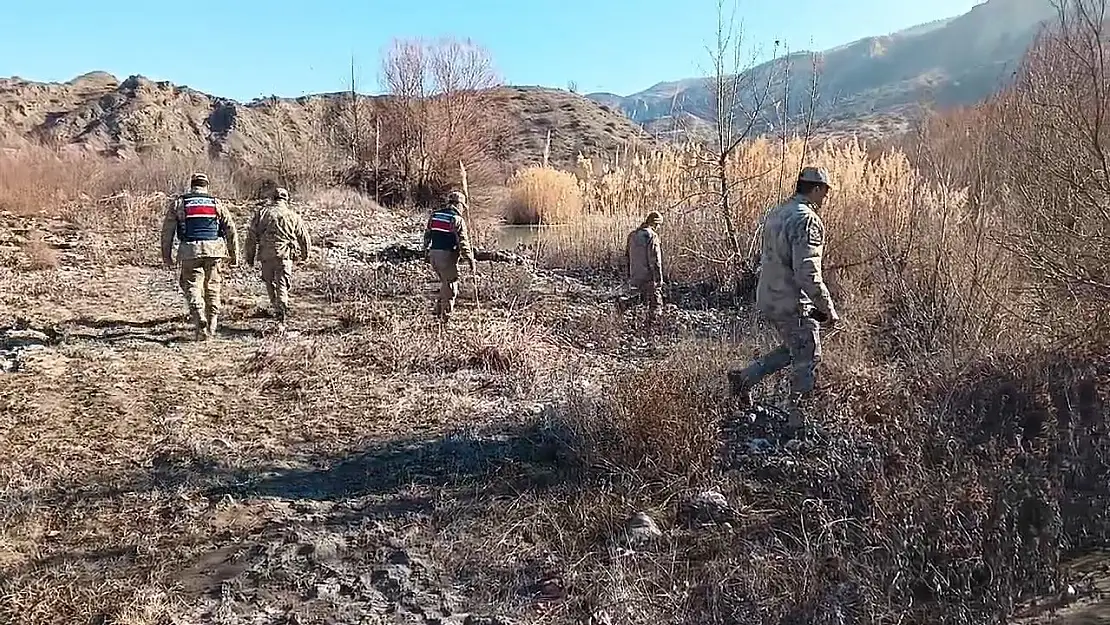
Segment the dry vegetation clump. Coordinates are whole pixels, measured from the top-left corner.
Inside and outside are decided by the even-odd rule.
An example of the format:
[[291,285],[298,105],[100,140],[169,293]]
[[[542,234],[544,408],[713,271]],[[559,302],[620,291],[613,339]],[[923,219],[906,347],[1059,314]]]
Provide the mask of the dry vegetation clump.
[[330,187],[313,190],[304,197],[294,197],[294,201],[312,205],[318,213],[328,215],[354,215],[366,217],[382,212],[382,207],[375,202],[373,197],[349,188]]
[[41,232],[36,231],[31,234],[23,246],[23,250],[29,261],[29,268],[33,270],[56,269],[59,265],[60,261],[58,253],[44,238]]
[[543,327],[525,322],[489,320],[481,324],[447,328],[439,326],[423,312],[420,316],[375,314],[372,331],[353,338],[345,357],[370,366],[385,375],[425,374],[446,375],[464,372],[490,376],[519,389],[530,389],[541,380],[544,374],[556,365],[555,351]]
[[332,347],[316,340],[291,342],[279,339],[272,339],[263,342],[245,364],[243,368],[245,373],[259,376],[259,388],[266,390],[276,390],[289,391],[303,395],[318,390],[318,382],[329,379],[339,365],[331,354]]
[[354,265],[329,266],[307,278],[305,288],[322,296],[330,303],[375,301],[409,295],[425,294],[426,288],[422,282],[427,280],[428,276],[419,276],[415,267],[383,263],[376,266]]
[[[934,384],[928,396],[914,396],[871,425],[841,396],[828,400],[816,418],[830,431],[787,452],[748,452],[750,433],[731,440],[732,433],[756,427],[723,412],[721,366],[730,350],[692,343],[668,360],[623,375],[610,385],[573,399],[556,415],[571,483],[591,485],[545,508],[535,535],[548,537],[536,550],[558,553],[558,565],[546,565],[574,581],[573,610],[582,615],[605,607],[614,623],[647,618],[725,622],[743,612],[754,622],[914,622],[975,623],[1012,611],[1015,601],[1032,593],[1056,593],[1061,562],[1068,553],[1098,546],[1110,532],[1105,516],[1095,512],[1110,497],[1100,483],[1110,471],[1110,451],[1100,433],[1110,427],[1104,399],[1110,391],[1110,364],[1104,348],[1066,358],[1004,358]],[[598,551],[600,543],[620,535],[622,520],[638,509],[647,509],[665,531],[658,541],[621,557]],[[707,489],[721,493],[729,505],[708,527],[691,527],[682,502]],[[590,509],[586,526],[574,524],[571,510]],[[882,395],[898,391],[889,382],[870,391]],[[836,375],[834,389],[849,381]]]
[[661,362],[623,376],[618,384],[601,395],[578,393],[566,411],[569,428],[576,439],[582,441],[580,460],[592,466],[610,468],[618,474],[631,474],[648,481],[656,479],[670,483],[697,479],[711,469],[716,454],[724,406],[720,400],[724,389],[722,371],[727,363],[725,346],[707,341],[692,341],[682,345]]
[[93,244],[90,248],[91,260],[103,265],[119,265],[150,266],[160,263],[160,247],[161,227],[169,197],[164,193],[137,195],[125,190],[117,194],[96,199],[88,198],[74,202],[69,202],[59,209],[59,214],[79,229],[83,236],[92,240]]
[[89,218],[98,211],[91,203],[122,194],[169,193],[180,191],[193,171],[207,171],[213,181],[213,189],[218,195],[235,199],[254,197],[258,183],[257,177],[242,167],[206,158],[191,158],[168,154],[154,153],[127,160],[106,161],[101,157],[79,152],[52,149],[37,145],[29,145],[19,149],[0,153],[0,209],[20,215],[47,214],[70,210]]
[[516,225],[549,224],[563,224],[579,218],[583,209],[582,191],[574,174],[549,167],[532,166],[519,171],[509,180],[510,194],[503,209],[503,216],[508,223]]
[[[534,302],[536,298],[533,287],[537,281],[533,269],[525,265],[513,265],[497,263],[487,263],[488,267],[481,268],[477,280],[477,295],[483,302],[513,310],[525,307]],[[470,278],[471,288],[475,285],[474,278]]]

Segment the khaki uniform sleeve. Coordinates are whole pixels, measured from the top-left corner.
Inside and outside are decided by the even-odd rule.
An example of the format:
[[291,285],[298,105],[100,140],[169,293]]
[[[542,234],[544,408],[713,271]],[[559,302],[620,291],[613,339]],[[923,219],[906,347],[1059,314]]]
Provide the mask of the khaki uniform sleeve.
[[297,214],[296,221],[296,236],[298,245],[300,252],[300,260],[307,261],[309,257],[311,249],[311,236],[303,219]]
[[464,258],[469,262],[474,262],[474,252],[471,246],[470,238],[467,225],[465,219],[461,216],[457,216],[457,236],[460,258]]
[[659,236],[655,233],[651,233],[649,240],[649,251],[648,255],[650,272],[653,278],[656,283],[662,283],[663,279],[662,270],[662,263],[661,244]]
[[631,261],[631,251],[634,233],[634,232],[626,236],[624,251],[624,270],[627,276],[631,276],[632,272]]
[[172,263],[172,257],[173,243],[176,236],[177,228],[177,214],[176,209],[179,201],[175,199],[170,201],[167,206],[163,221],[161,235],[161,255],[164,263],[168,264]]
[[227,247],[229,260],[232,265],[238,264],[239,254],[239,236],[234,217],[227,209],[222,202],[218,202],[217,214],[221,224],[224,228],[226,245]]
[[801,288],[810,298],[818,310],[829,316],[835,316],[835,309],[822,275],[822,259],[825,234],[823,223],[817,215],[812,214],[800,222],[793,238],[793,270]]
[[258,244],[260,237],[260,217],[261,209],[256,209],[253,213],[246,232],[244,256],[245,260],[248,265],[253,265],[256,257]]

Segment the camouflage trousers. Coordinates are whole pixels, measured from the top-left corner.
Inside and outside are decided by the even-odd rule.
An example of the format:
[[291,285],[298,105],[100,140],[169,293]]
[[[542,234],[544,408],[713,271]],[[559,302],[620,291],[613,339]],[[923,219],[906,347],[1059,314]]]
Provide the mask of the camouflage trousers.
[[791,396],[804,397],[810,395],[814,390],[818,365],[821,359],[821,341],[819,333],[819,322],[809,317],[795,317],[767,319],[781,340],[780,346],[755,360],[739,373],[740,379],[749,387],[755,386],[766,377],[790,366],[790,380]]
[[457,252],[446,250],[429,250],[429,258],[432,268],[440,283],[435,309],[435,315],[445,317],[453,313],[456,299],[458,295],[458,285],[459,277]]
[[262,279],[266,286],[269,300],[275,316],[279,321],[283,321],[287,318],[289,310],[289,303],[293,269],[293,260],[277,258],[261,261]]
[[660,284],[654,281],[638,281],[632,283],[629,295],[618,298],[618,310],[622,313],[630,307],[636,305],[643,305],[647,307],[649,316],[654,316],[663,303],[662,290]]
[[221,307],[221,277],[220,268],[223,258],[200,258],[181,261],[180,270],[179,285],[183,291],[187,305],[193,317],[194,322],[203,323],[210,317],[219,314]]

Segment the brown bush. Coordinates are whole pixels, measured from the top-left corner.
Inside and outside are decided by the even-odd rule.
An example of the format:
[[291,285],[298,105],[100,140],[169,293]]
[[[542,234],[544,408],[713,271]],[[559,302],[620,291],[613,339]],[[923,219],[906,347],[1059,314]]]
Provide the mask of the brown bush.
[[[574,562],[578,586],[588,590],[573,600],[585,615],[610,602],[617,583],[625,600],[662,619],[685,615],[700,622],[726,622],[737,610],[760,616],[752,622],[820,622],[837,614],[851,622],[896,622],[977,623],[1010,612],[1017,597],[1053,591],[1066,553],[1097,546],[1110,532],[1105,516],[1095,512],[1109,496],[1103,483],[1110,470],[1110,449],[1103,434],[1110,426],[1110,363],[1105,346],[1064,358],[1046,354],[981,361],[954,376],[916,379],[880,371],[836,371],[831,395],[816,417],[830,432],[791,453],[745,453],[743,441],[721,447],[721,426],[732,418],[723,410],[723,363],[730,350],[694,342],[678,348],[671,360],[617,377],[610,386],[573,397],[558,415],[578,479],[591,485],[586,506],[595,524],[580,533],[551,540],[565,562]],[[667,530],[661,544],[617,562],[596,555],[596,532],[614,533],[628,511],[646,507]],[[738,512],[727,529],[680,530],[678,502],[707,487],[722,492]],[[571,522],[554,510],[552,523]]]
[[57,250],[46,241],[44,239],[42,233],[36,231],[31,234],[23,247],[24,252],[28,257],[30,269],[35,270],[55,269],[59,266],[60,260]]
[[549,167],[530,167],[517,172],[509,181],[510,192],[502,211],[505,221],[511,224],[561,224],[571,222],[581,218],[583,208],[582,193],[575,175]]
[[671,483],[677,482],[690,483],[702,479],[712,467],[722,417],[723,375],[726,353],[718,343],[686,343],[660,362],[622,376],[618,383],[604,393],[579,393],[566,411],[571,429],[583,444],[579,449],[580,459],[586,464],[619,474],[631,473],[646,481],[661,479]]
[[381,101],[376,114],[380,119],[380,157],[387,168],[398,173],[405,186],[405,200],[418,205],[426,205],[441,200],[445,192],[461,186],[461,166],[465,167],[472,199],[495,179],[499,173],[493,157],[495,145],[504,125],[491,112],[489,90],[502,82],[487,51],[472,41],[444,38],[436,41],[412,40],[395,40],[382,58],[382,72],[391,96]]
[[153,153],[129,160],[109,160],[96,155],[59,151],[36,145],[30,146],[0,154],[0,209],[23,215],[49,213],[84,202],[86,213],[94,210],[90,203],[125,192],[136,194],[180,192],[187,183],[189,175],[195,171],[207,171],[212,181],[214,191],[221,196],[235,198],[254,197],[258,181],[242,168],[224,161],[215,161],[205,158],[190,158],[177,155]]

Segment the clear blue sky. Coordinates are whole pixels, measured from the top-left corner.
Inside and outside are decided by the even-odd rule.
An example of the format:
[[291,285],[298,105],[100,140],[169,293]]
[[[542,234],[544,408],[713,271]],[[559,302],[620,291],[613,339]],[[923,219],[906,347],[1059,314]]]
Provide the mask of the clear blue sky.
[[[16,75],[33,80],[64,81],[88,71],[105,70],[121,78],[134,74],[186,85],[205,92],[244,101],[266,95],[291,96],[346,88],[353,54],[362,92],[377,93],[380,52],[395,37],[452,35],[471,38],[489,48],[506,83],[564,87],[573,79],[581,92],[608,91],[626,95],[665,81],[701,75],[708,62],[706,47],[714,33],[717,0],[255,0],[102,0],[0,0],[0,76]],[[770,45],[776,38],[785,41],[792,50],[829,48],[870,35],[883,34],[923,22],[964,13],[983,0],[937,0],[906,2],[887,0],[798,0],[782,4],[772,0],[739,0],[739,11],[749,43]]]

